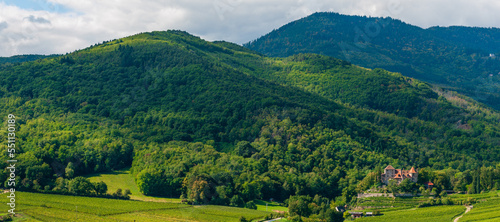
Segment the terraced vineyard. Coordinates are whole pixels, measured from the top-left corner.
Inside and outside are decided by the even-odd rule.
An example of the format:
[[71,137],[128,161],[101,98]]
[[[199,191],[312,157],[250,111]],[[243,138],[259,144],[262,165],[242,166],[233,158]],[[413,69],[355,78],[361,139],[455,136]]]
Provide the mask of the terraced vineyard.
[[[193,206],[177,203],[134,201],[119,200],[99,198],[67,196],[32,193],[16,192],[16,212],[31,221],[139,221],[200,221],[204,222],[219,221],[225,221],[229,222],[236,221],[242,216],[248,219],[257,219],[262,218],[269,214],[268,212],[238,208],[218,206]],[[0,210],[3,212],[7,212],[6,198],[2,198]]]
[[146,212],[138,212],[134,213],[109,216],[108,219],[115,219],[119,221],[134,221],[129,218],[140,218],[140,221],[149,221],[153,222],[168,221],[198,221],[202,222],[239,221],[240,216],[244,216],[245,218],[250,220],[262,218],[267,214],[260,211],[239,208],[220,206],[215,206],[199,206],[187,208],[167,210],[162,210]]
[[473,205],[473,209],[468,213],[463,216],[459,221],[462,222],[469,222],[476,221],[487,222],[500,221],[500,198],[491,198],[486,201]]
[[[417,206],[433,197],[394,198],[386,197],[373,197],[369,198],[358,199],[357,209],[363,209],[364,213],[378,209],[384,215],[380,216],[362,218],[360,221],[394,221],[398,220],[403,221],[451,221],[465,212],[466,207],[461,205],[445,206],[438,206],[419,208]],[[473,209],[458,220],[461,221],[479,221],[483,222],[500,221],[500,192],[490,192],[481,194],[457,194],[447,196],[454,201],[463,201],[473,199],[479,202],[473,205]]]
[[381,211],[392,211],[397,210],[408,209],[417,207],[421,203],[426,202],[429,198],[422,197],[406,198],[398,197],[394,198],[390,197],[371,197],[369,198],[358,199],[357,206],[361,208],[375,209],[379,209]]
[[436,207],[418,208],[404,210],[384,212],[383,216],[368,217],[362,218],[356,221],[367,221],[371,222],[386,221],[399,221],[412,222],[431,221],[435,222],[444,221],[452,221],[453,218],[461,214],[465,211],[465,206],[434,206]]

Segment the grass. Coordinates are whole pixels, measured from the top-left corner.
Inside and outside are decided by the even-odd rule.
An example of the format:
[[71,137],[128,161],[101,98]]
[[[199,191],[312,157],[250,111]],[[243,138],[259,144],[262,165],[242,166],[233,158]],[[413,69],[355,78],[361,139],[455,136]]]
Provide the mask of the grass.
[[[272,212],[279,211],[288,211],[288,208],[286,207],[280,206],[279,203],[275,202],[265,201],[261,200],[257,200],[253,202],[257,205],[257,210],[262,211]],[[267,206],[266,208],[266,204],[267,202]]]
[[129,189],[132,193],[130,196],[132,200],[150,201],[159,202],[175,202],[180,204],[181,200],[177,198],[167,198],[146,196],[141,193],[140,192],[135,182],[134,177],[130,173],[129,167],[125,169],[119,170],[108,173],[106,173],[87,175],[87,178],[92,182],[98,182],[102,181],[106,183],[108,187],[108,193],[112,193],[119,189],[126,190],[124,189]]
[[[193,206],[177,203],[153,202],[83,197],[33,193],[16,192],[16,212],[24,217],[15,219],[18,221],[47,221],[153,221],[195,221],[210,222],[215,221],[228,222],[239,221],[240,215],[248,219],[259,219],[264,217],[270,213],[267,212],[240,208],[207,205],[201,206]],[[0,201],[0,210],[7,213],[8,207],[6,204],[8,198],[2,198]]]

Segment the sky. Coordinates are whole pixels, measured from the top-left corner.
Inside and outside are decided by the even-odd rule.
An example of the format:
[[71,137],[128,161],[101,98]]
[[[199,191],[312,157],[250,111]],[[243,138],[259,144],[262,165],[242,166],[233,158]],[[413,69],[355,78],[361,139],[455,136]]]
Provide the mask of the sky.
[[186,31],[209,41],[222,40],[242,44],[255,39],[290,22],[307,16],[315,12],[337,12],[341,14],[392,17],[420,27],[460,25],[486,27],[500,27],[500,1],[494,0],[329,0],[77,0],[0,0],[0,56],[9,56],[23,54],[62,54],[85,48],[94,44],[143,32],[174,29]]

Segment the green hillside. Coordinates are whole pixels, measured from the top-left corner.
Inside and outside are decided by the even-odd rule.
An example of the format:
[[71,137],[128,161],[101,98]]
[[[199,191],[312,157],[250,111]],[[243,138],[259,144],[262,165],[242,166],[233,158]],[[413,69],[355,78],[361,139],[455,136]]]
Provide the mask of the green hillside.
[[372,17],[350,16],[333,13],[315,13],[307,17],[292,22],[263,36],[256,40],[244,45],[249,48],[270,56],[286,57],[300,53],[316,53],[330,56],[349,61],[357,65],[370,68],[381,68],[449,88],[464,94],[497,109],[500,109],[500,47],[497,36],[500,36],[500,28],[452,27],[432,27],[428,29],[423,29],[389,17],[385,18]]
[[[358,184],[369,172],[392,163],[394,167],[445,170],[446,173],[421,171],[441,189],[466,190],[473,186],[474,192],[493,189],[500,179],[499,168],[500,153],[499,114],[465,96],[441,89],[433,89],[426,83],[379,69],[369,70],[330,57],[308,54],[297,55],[286,58],[269,58],[228,42],[208,42],[179,30],[139,34],[94,46],[63,56],[16,64],[9,64],[0,68],[0,114],[4,122],[0,139],[7,141],[7,114],[16,115],[16,170],[19,190],[87,195],[97,195],[97,191],[87,187],[78,176],[112,171],[129,167],[139,190],[143,195],[182,198],[192,203],[256,208],[256,201],[274,199],[282,202],[294,195],[315,197],[315,214],[328,215],[333,211],[326,205],[336,198],[348,203],[355,197]],[[8,180],[7,153],[3,152],[0,159],[3,169],[0,180]],[[5,142],[0,148],[7,150]]]
[[4,57],[0,57],[0,66],[3,64],[12,64],[30,61],[34,61],[40,59],[52,57],[56,57],[58,55],[48,55],[50,56],[42,55],[16,55],[18,56]]

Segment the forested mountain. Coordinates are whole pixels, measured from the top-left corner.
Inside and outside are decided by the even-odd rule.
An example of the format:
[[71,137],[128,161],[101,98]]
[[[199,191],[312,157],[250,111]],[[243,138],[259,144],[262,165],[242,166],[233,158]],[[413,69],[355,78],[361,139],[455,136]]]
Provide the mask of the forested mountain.
[[40,59],[50,57],[54,57],[58,55],[48,55],[50,56],[42,55],[16,55],[18,56],[4,57],[0,57],[0,65],[7,63],[19,63],[28,61],[32,61]]
[[[319,195],[330,198],[340,197],[345,203],[355,196],[355,188],[368,172],[389,164],[398,167],[445,169],[450,168],[468,172],[482,166],[494,168],[500,160],[499,114],[465,96],[440,89],[432,89],[429,84],[380,69],[370,70],[327,56],[311,54],[301,54],[283,58],[270,58],[231,43],[205,41],[180,30],[139,34],[90,47],[67,55],[28,62],[4,65],[0,70],[0,113],[4,122],[0,135],[1,140],[7,141],[7,114],[15,114],[17,123],[16,132],[18,190],[61,190],[68,178],[94,172],[103,172],[130,166],[140,189],[143,194],[176,197],[183,196],[196,202],[239,206],[258,198],[285,200],[292,195]],[[5,182],[9,175],[6,152],[2,152],[0,165],[4,168],[0,179]],[[481,182],[482,189],[491,189],[500,178],[492,169],[489,181]],[[460,184],[464,189],[476,179],[466,172]],[[1,149],[8,149],[3,143]]]
[[349,61],[354,64],[369,68],[381,68],[442,86],[457,91],[500,110],[500,28],[454,27],[434,27],[423,29],[389,17],[385,18],[353,16],[342,15],[337,13],[316,13],[309,16],[290,23],[254,41],[244,44],[249,48],[269,56],[285,57],[299,53],[316,53],[330,56]]

